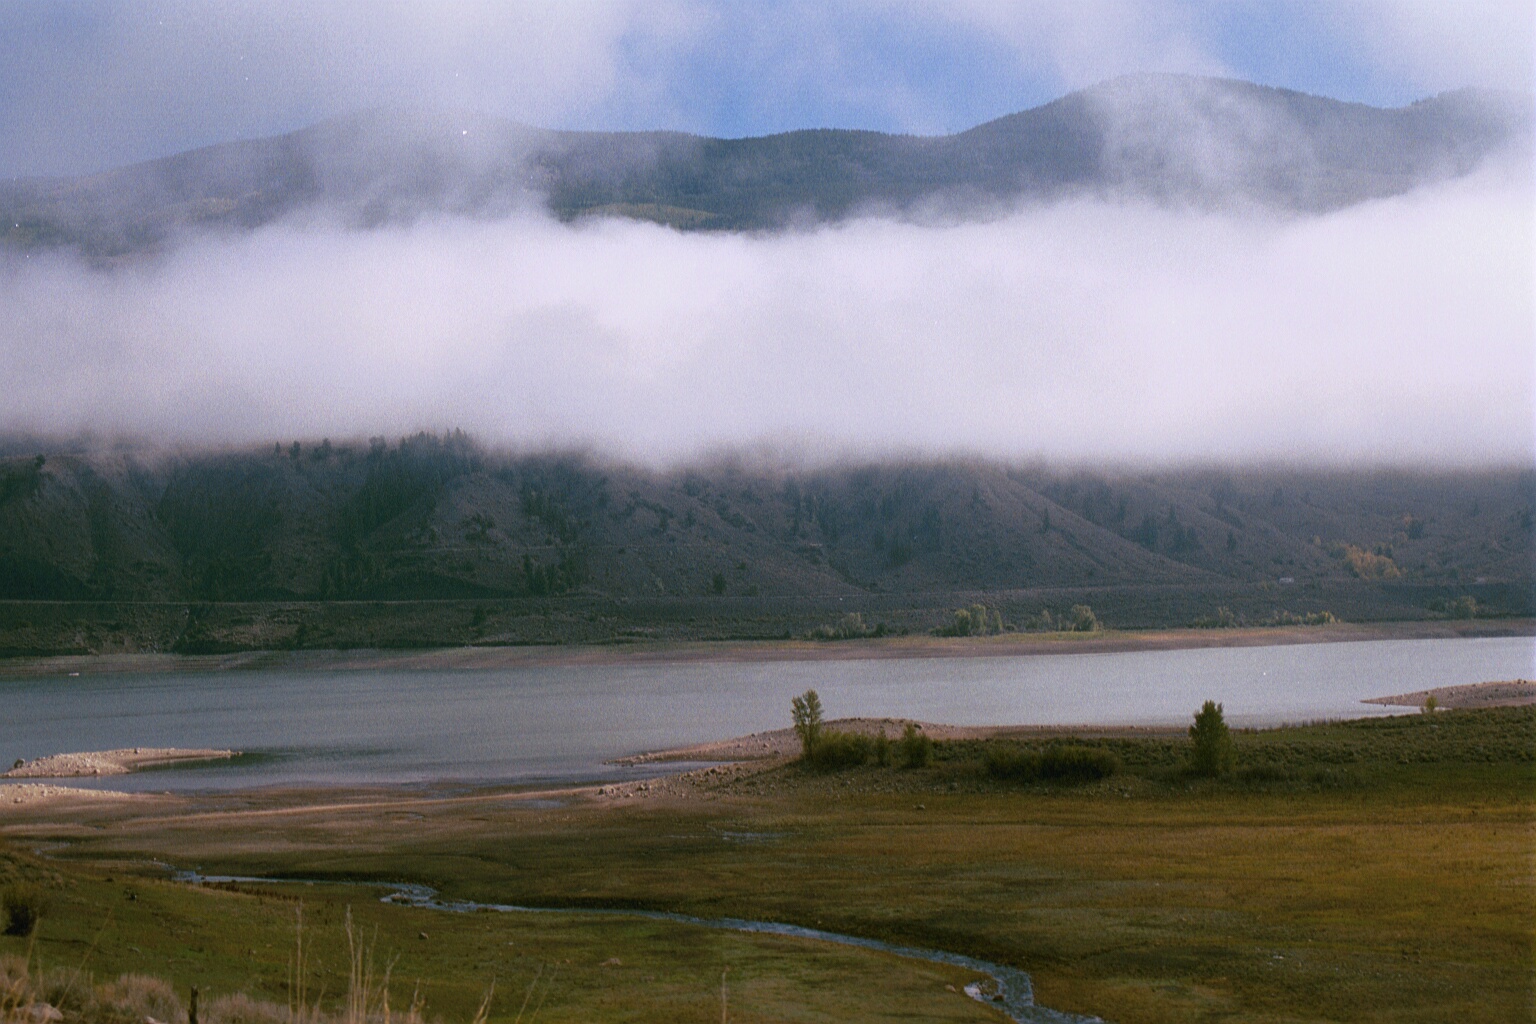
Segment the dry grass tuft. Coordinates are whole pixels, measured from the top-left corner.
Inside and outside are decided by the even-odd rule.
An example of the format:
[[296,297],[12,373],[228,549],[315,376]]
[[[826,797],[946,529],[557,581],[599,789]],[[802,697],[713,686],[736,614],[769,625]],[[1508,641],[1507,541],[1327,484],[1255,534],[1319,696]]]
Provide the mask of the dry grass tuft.
[[141,1024],[148,1018],[171,1024],[186,1020],[186,1010],[171,985],[160,978],[139,974],[124,974],[115,980],[95,987],[88,1001],[87,1014],[90,1020],[108,1024]]
[[210,1024],[290,1024],[290,1013],[287,1007],[269,1001],[257,1000],[244,993],[235,993],[214,998],[208,1002],[200,1017],[200,1021]]

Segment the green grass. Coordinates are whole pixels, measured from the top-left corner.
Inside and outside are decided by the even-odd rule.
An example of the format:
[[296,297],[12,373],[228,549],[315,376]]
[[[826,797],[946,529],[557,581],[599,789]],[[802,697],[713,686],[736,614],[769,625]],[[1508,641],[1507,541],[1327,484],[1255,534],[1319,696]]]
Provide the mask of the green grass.
[[[679,803],[645,801],[538,808],[507,800],[376,805],[316,813],[167,815],[149,822],[110,814],[95,822],[36,829],[33,839],[68,838],[67,860],[53,865],[64,887],[38,946],[62,962],[82,951],[110,908],[116,930],[93,954],[103,970],[136,969],[269,992],[281,981],[292,905],[273,896],[204,892],[122,876],[100,880],[114,858],[153,856],[235,873],[420,881],[467,899],[572,907],[636,907],[776,920],[976,955],[1032,971],[1041,1003],[1125,1022],[1404,1021],[1531,1020],[1533,1008],[1536,709],[1413,715],[1235,735],[1239,772],[1213,780],[1186,777],[1181,740],[1072,737],[1072,744],[1114,752],[1123,769],[1097,783],[995,780],[985,769],[986,744],[939,743],[930,769],[865,766],[832,773],[789,765]],[[433,1006],[450,1019],[469,1019],[490,974],[524,985],[540,964],[570,959],[570,988],[539,1020],[718,1020],[719,970],[755,993],[731,1019],[997,1019],[944,986],[964,983],[956,972],[853,951],[619,919],[458,917],[376,905],[348,889],[311,890],[318,928],[333,928],[348,901],[401,959],[394,976],[431,979]],[[1044,750],[1060,737],[1030,737],[1003,745]],[[253,958],[239,948],[247,934],[262,937]],[[144,951],[144,963],[126,958],[125,941]],[[616,955],[624,970],[599,966]]]

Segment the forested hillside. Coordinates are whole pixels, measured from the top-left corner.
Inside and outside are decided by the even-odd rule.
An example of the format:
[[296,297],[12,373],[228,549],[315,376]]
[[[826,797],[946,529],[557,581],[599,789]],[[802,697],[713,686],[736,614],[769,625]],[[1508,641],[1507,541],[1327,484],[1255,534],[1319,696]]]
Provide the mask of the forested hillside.
[[760,597],[925,593],[1062,587],[1383,582],[1449,587],[1531,583],[1536,474],[1526,470],[1430,473],[1223,470],[1128,473],[1019,467],[976,461],[883,463],[794,470],[726,464],[662,473],[570,455],[507,455],[485,450],[462,435],[418,435],[394,441],[285,443],[257,450],[183,454],[136,452],[15,455],[0,460],[0,599],[209,601],[543,597],[554,595]]

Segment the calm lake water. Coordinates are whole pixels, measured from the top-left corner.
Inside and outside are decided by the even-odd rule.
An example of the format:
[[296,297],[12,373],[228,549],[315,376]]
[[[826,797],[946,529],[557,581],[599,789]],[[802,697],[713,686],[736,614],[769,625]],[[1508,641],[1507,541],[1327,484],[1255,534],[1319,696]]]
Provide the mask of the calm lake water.
[[1404,712],[1360,703],[1361,699],[1447,685],[1536,676],[1536,639],[1528,638],[1381,641],[1178,651],[888,660],[544,666],[478,671],[230,671],[218,673],[113,674],[0,681],[0,763],[59,752],[143,746],[234,748],[251,754],[231,764],[161,770],[101,781],[115,789],[218,789],[301,783],[341,785],[524,782],[624,777],[624,770],[602,764],[606,758],[786,727],[792,697],[811,687],[819,691],[829,717],[892,716],[959,724],[1183,724],[1205,698],[1222,701],[1232,724],[1265,724]]

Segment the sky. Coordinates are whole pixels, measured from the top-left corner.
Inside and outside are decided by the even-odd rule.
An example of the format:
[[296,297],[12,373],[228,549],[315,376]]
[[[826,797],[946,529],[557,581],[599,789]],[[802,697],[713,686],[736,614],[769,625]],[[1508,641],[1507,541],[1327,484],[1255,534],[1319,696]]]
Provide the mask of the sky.
[[1113,76],[1143,70],[1225,75],[1375,105],[1400,105],[1446,89],[1475,85],[1531,92],[1536,13],[1530,0],[965,0],[752,0],[614,0],[603,2],[473,0],[317,2],[266,0],[12,0],[0,6],[0,175],[79,174],[231,139],[275,134],[360,108],[401,103],[468,108],[549,127],[621,129],[667,128],[734,138],[813,126],[940,134],[960,130]]
[[[59,253],[0,263],[0,357],[7,374],[0,430],[188,444],[256,443],[464,428],[493,446],[582,446],[643,463],[674,464],[727,451],[765,451],[800,460],[964,453],[1000,459],[1131,464],[1274,462],[1432,466],[1536,464],[1536,211],[1529,163],[1492,163],[1465,177],[1313,217],[1087,198],[935,223],[873,217],[771,234],[690,233],[615,219],[564,225],[533,209],[490,222],[438,218],[360,232],[322,220],[290,220],[245,233],[192,238],[161,257],[106,271]],[[732,137],[816,125],[921,132],[956,130],[1115,75],[1152,70],[1227,75],[1383,106],[1473,84],[1532,93],[1532,5],[1464,2],[913,2],[504,4],[20,3],[0,4],[0,158],[9,174],[80,173],[202,144],[290,129],[359,107],[390,103],[465,107],[553,127],[674,128]]]

